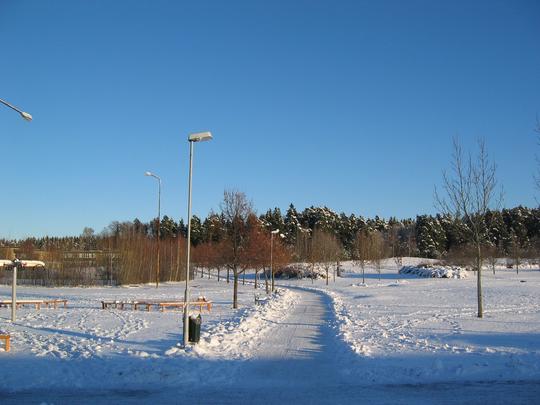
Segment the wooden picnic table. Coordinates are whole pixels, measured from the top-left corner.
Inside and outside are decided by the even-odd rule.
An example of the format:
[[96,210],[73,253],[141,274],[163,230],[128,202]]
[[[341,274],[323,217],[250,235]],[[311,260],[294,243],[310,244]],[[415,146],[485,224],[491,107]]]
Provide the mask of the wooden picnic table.
[[[149,312],[153,306],[164,313],[169,308],[175,309],[179,308],[183,309],[185,304],[184,301],[166,300],[162,301],[156,300],[129,301],[113,300],[101,301],[102,309],[114,308],[117,309],[125,309],[130,308],[133,310],[144,309]],[[198,307],[201,312],[204,307],[210,313],[212,306],[212,301],[196,301],[188,302],[190,306]]]
[[[64,308],[67,308],[67,299],[50,299],[38,300],[20,299],[16,299],[16,306],[18,310],[21,306],[32,305],[38,310],[41,309],[42,304],[48,308],[52,305],[56,310],[59,304],[63,304]],[[10,307],[12,304],[12,300],[2,300],[0,303],[0,307]]]

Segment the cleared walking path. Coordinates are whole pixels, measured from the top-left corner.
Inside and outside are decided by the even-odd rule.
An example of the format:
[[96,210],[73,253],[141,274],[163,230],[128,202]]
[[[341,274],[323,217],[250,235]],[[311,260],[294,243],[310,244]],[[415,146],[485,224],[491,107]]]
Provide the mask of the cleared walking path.
[[288,388],[296,390],[300,387],[309,386],[316,386],[341,385],[345,377],[339,365],[339,359],[348,348],[336,336],[336,331],[331,328],[332,314],[330,299],[324,293],[302,290],[298,290],[301,295],[301,299],[295,306],[292,312],[284,316],[282,320],[278,322],[251,359],[247,361],[245,366],[240,369],[237,377],[240,381],[245,377],[260,377],[257,381],[261,386],[267,385],[278,386],[285,390]]

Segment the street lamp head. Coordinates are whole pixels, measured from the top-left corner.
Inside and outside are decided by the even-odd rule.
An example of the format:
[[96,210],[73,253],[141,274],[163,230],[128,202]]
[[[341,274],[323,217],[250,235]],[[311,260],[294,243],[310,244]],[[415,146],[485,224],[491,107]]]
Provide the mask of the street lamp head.
[[145,176],[149,176],[154,178],[158,180],[160,182],[161,182],[161,178],[157,175],[149,171],[146,171],[145,174]]
[[212,134],[209,132],[201,132],[199,133],[194,133],[189,135],[188,140],[190,142],[199,142],[208,141],[212,139],[213,139]]
[[0,99],[0,103],[17,112],[21,115],[21,117],[27,121],[32,121],[32,117],[31,114],[28,113],[23,111],[4,100]]

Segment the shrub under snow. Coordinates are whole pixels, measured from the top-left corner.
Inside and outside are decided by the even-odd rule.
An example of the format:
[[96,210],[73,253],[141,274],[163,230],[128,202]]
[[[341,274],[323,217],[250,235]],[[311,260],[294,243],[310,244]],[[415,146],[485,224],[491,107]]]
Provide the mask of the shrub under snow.
[[420,265],[418,266],[406,266],[402,267],[399,271],[400,274],[410,274],[415,275],[419,277],[430,278],[458,278],[456,279],[466,278],[468,275],[467,271],[463,268],[456,266],[430,265]]
[[314,278],[314,279],[321,278],[327,278],[324,269],[320,266],[316,264],[312,270],[311,265],[306,263],[295,263],[287,266],[278,270],[276,270],[274,274],[276,278],[287,279],[291,279]]

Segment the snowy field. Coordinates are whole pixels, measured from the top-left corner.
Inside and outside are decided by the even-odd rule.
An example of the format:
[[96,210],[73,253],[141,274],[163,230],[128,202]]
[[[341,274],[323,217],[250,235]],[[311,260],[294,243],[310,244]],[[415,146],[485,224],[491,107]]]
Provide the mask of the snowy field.
[[[0,381],[0,403],[253,403],[486,403],[540,403],[540,271],[531,269],[521,270],[518,276],[513,270],[484,271],[485,319],[476,319],[476,276],[472,273],[463,279],[425,278],[398,274],[395,264],[389,260],[380,274],[368,266],[363,284],[360,269],[346,262],[344,276],[326,286],[325,280],[296,280],[278,281],[280,291],[262,305],[254,305],[254,288],[250,282],[239,286],[240,310],[232,310],[232,283],[198,278],[192,281],[192,297],[203,295],[214,302],[211,313],[203,312],[201,343],[186,350],[180,347],[182,317],[180,312],[165,312],[101,309],[100,300],[183,299],[183,284],[108,288],[52,288],[18,287],[18,299],[64,298],[69,300],[67,309],[19,309],[16,323],[10,324],[10,309],[0,308],[0,333],[7,332],[12,336],[12,351],[0,353],[0,362],[3,372]],[[0,299],[10,299],[10,286],[0,286]]]

